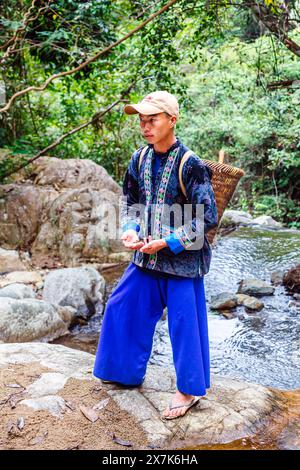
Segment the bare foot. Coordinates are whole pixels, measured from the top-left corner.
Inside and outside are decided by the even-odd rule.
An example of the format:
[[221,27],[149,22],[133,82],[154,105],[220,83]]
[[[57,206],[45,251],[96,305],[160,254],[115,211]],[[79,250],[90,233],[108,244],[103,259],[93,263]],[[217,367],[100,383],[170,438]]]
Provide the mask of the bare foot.
[[[177,390],[172,399],[172,406],[179,405],[188,405],[191,401],[193,397],[193,395],[186,394],[181,392]],[[186,413],[186,407],[184,406],[181,408],[177,408],[170,410],[168,406],[163,413],[164,418],[165,417],[170,416],[180,416]]]

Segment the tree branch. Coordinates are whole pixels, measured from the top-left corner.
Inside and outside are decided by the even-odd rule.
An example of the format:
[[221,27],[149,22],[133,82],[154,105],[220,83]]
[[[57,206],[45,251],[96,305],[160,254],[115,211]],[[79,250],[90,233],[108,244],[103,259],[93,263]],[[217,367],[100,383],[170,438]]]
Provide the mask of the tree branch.
[[27,160],[18,166],[10,170],[6,173],[0,176],[3,179],[11,175],[24,168],[41,156],[45,154],[50,150],[51,150],[61,143],[65,139],[70,136],[93,124],[97,123],[100,119],[118,104],[126,100],[123,99],[131,92],[132,88],[136,85],[137,81],[135,81],[125,90],[120,93],[120,98],[119,98],[108,106],[105,110],[95,113],[92,118],[88,121],[82,124],[62,135],[55,141],[40,151],[34,156],[28,160]]
[[[25,33],[26,28],[28,24],[29,23],[36,20],[42,11],[46,10],[51,2],[53,0],[49,0],[48,5],[45,6],[40,8],[37,12],[36,16],[32,17],[30,17],[31,10],[34,9],[37,0],[33,0],[31,5],[29,9],[26,13],[23,19],[23,23],[22,26],[17,29],[14,34],[4,45],[0,46],[0,49],[4,49],[8,48],[3,57],[1,58],[0,63],[1,64],[5,62],[9,55],[11,55],[15,50],[17,43],[21,38],[21,33]],[[9,47],[8,47],[11,43],[13,45]]]
[[268,89],[273,90],[279,88],[286,88],[291,86],[295,86],[295,85],[300,87],[300,80],[296,79],[292,79],[294,80],[284,80],[273,82],[268,83],[267,86]]
[[267,29],[276,36],[278,40],[284,44],[291,52],[300,57],[300,46],[296,42],[289,38],[286,31],[289,29],[288,22],[288,11],[285,10],[284,13],[277,15],[269,10],[270,9],[258,1],[254,2],[250,2],[247,0],[244,3],[246,7],[250,9],[258,20],[262,22]]
[[78,66],[70,70],[53,75],[46,80],[44,84],[38,87],[36,86],[31,86],[16,93],[9,99],[8,103],[4,107],[0,109],[0,113],[7,112],[16,99],[31,91],[41,91],[45,90],[50,83],[59,78],[70,75],[82,69],[99,58],[102,55],[111,51],[115,47],[130,37],[145,26],[145,25],[153,20],[164,12],[168,9],[179,0],[171,0],[163,7],[155,13],[151,15],[144,21],[120,39],[116,41],[104,49],[100,51],[95,55]]

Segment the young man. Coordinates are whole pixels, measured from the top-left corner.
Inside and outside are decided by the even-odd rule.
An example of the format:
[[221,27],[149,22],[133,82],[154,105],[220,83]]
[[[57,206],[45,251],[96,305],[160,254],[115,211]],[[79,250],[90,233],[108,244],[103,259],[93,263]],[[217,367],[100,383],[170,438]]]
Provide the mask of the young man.
[[[137,104],[126,105],[123,110],[128,114],[139,114],[141,133],[148,143],[146,151],[141,155],[144,145],[134,152],[126,172],[123,187],[125,205],[121,208],[123,233],[121,238],[125,247],[133,251],[132,260],[109,298],[105,310],[94,368],[94,375],[108,382],[115,382],[128,386],[140,386],[145,378],[147,364],[150,357],[155,326],[162,315],[164,307],[168,307],[168,325],[177,380],[177,391],[162,415],[162,419],[172,419],[184,415],[188,409],[199,401],[198,397],[206,394],[206,389],[210,387],[210,365],[207,317],[204,284],[204,276],[209,270],[211,258],[211,248],[206,236],[207,231],[217,225],[218,219],[216,203],[211,183],[211,171],[198,156],[192,153],[182,165],[182,181],[185,187],[186,197],[180,183],[179,167],[181,159],[188,149],[174,133],[174,128],[179,115],[179,108],[177,98],[166,91],[157,91],[149,94]],[[193,207],[188,223],[175,225],[173,221],[166,221],[165,210],[175,205],[183,210],[186,203]],[[196,211],[197,206],[203,206],[202,218]],[[136,204],[140,205],[145,209],[137,211]],[[199,237],[202,241],[199,247]]]

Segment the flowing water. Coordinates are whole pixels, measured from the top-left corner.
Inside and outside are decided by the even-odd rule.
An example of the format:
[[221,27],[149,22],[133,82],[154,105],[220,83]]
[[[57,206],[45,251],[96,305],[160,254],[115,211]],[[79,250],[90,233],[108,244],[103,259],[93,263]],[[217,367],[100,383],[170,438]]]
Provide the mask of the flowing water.
[[[205,277],[205,287],[208,313],[211,361],[211,371],[214,373],[285,390],[300,387],[300,314],[299,307],[288,304],[294,298],[286,292],[283,286],[277,286],[274,295],[259,297],[266,305],[260,312],[247,314],[243,306],[237,307],[234,318],[228,319],[209,309],[211,296],[224,291],[236,293],[239,281],[245,278],[256,278],[269,282],[272,271],[284,271],[300,262],[300,232],[296,231],[241,227],[228,235],[219,239],[217,245],[213,249],[213,255],[209,273]],[[87,325],[75,327],[70,335],[54,342],[95,353],[100,331],[102,315],[99,311],[90,320]],[[168,334],[167,321],[162,319],[157,324],[150,363],[172,367],[172,351]],[[114,269],[103,272],[107,282],[107,298],[128,264],[126,263]]]

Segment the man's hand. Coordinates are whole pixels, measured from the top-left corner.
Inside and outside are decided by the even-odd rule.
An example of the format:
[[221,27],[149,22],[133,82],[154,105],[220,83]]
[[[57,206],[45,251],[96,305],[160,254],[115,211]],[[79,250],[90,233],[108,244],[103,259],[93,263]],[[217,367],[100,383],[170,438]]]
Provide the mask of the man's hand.
[[139,239],[138,235],[136,231],[132,229],[128,229],[122,234],[121,239],[123,241],[123,245],[127,248],[134,250],[140,249],[144,244],[144,242],[139,240]]
[[140,240],[136,231],[132,229],[127,229],[123,234],[121,238],[125,247],[134,250],[138,250],[143,253],[149,254],[153,254],[162,249],[163,248],[168,246],[165,240],[163,239],[156,240],[152,240],[152,236],[146,237],[142,240]]
[[163,248],[168,246],[166,241],[163,239],[156,240],[152,240],[152,238],[150,234],[149,237],[149,242],[145,242],[141,248],[139,250],[140,252],[149,254],[153,254],[157,252]]

